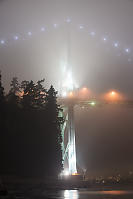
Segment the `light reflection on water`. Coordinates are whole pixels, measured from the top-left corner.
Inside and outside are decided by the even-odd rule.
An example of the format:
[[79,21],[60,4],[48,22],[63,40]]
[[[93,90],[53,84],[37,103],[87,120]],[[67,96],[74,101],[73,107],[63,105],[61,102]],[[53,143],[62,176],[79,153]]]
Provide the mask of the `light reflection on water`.
[[133,199],[133,191],[127,191],[119,190],[103,191],[99,191],[83,190],[66,190],[64,191],[63,192],[63,198],[66,199]]
[[77,190],[65,190],[64,193],[64,199],[78,199],[79,198],[79,194]]

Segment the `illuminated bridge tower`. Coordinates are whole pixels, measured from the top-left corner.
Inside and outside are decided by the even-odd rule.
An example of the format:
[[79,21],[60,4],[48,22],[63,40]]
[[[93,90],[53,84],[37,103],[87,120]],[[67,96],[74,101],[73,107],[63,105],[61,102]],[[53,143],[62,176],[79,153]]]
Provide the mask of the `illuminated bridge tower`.
[[74,105],[72,104],[73,105],[69,105],[68,108],[68,158],[69,172],[70,174],[74,174],[77,173],[76,162],[76,151],[75,136],[75,132],[74,117]]
[[[71,103],[67,103],[63,102],[63,116],[65,120],[63,125],[62,126],[62,155],[64,170],[64,174],[67,175],[72,175],[77,173],[76,162],[76,150],[75,137],[75,133],[74,116],[74,104],[70,102]],[[66,167],[67,165],[67,169]]]

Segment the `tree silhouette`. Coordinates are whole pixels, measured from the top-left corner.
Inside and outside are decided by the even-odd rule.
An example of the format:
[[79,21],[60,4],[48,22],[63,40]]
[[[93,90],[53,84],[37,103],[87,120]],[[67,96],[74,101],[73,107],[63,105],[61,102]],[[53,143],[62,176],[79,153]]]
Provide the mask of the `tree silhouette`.
[[20,101],[20,97],[19,96],[21,91],[20,90],[20,85],[18,81],[18,78],[17,77],[13,77],[12,81],[11,81],[9,93],[8,92],[7,99],[8,103],[12,104],[12,106],[14,106],[18,105],[19,101]]
[[46,108],[47,120],[49,127],[49,139],[50,146],[49,144],[49,149],[51,153],[50,161],[51,160],[53,161],[55,166],[54,165],[55,170],[54,171],[52,163],[51,165],[51,172],[52,170],[54,174],[60,173],[62,169],[62,159],[61,142],[62,141],[61,134],[61,123],[63,122],[63,118],[60,118],[59,115],[59,111],[61,110],[59,106],[58,104],[57,106],[57,93],[53,87],[52,85],[48,91],[47,90],[46,101]]

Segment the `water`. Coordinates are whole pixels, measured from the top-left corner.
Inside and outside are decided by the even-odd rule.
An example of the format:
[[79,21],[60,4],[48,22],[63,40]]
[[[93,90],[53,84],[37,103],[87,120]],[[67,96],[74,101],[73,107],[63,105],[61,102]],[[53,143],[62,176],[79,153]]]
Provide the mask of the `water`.
[[98,191],[82,190],[66,190],[62,191],[58,191],[56,192],[47,193],[47,198],[52,199],[133,199],[133,191],[111,190],[113,191]]

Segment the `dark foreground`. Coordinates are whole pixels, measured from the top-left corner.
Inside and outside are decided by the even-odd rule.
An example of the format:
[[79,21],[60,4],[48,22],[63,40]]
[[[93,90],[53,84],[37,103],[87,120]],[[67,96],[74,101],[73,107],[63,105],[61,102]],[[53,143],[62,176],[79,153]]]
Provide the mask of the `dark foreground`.
[[0,198],[7,199],[5,198],[14,199],[133,199],[133,191],[125,190],[104,190],[104,189],[101,191],[88,189],[70,190],[57,190],[59,191],[53,190],[40,190],[34,189],[36,190],[30,190],[29,194],[22,191],[23,190],[15,192],[12,191],[12,194],[10,191],[9,195],[5,196],[1,196]]
[[98,185],[96,186],[91,186],[87,188],[81,188],[65,189],[54,187],[47,187],[41,184],[39,185],[26,185],[22,184],[17,185],[17,183],[15,186],[11,184],[6,187],[8,191],[9,192],[5,192],[5,194],[1,194],[0,199],[26,199],[133,199],[133,185],[124,185],[120,186],[116,185],[110,186],[111,185],[105,186]]

